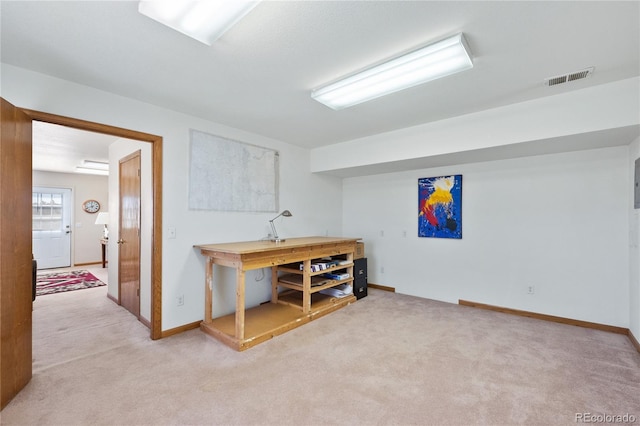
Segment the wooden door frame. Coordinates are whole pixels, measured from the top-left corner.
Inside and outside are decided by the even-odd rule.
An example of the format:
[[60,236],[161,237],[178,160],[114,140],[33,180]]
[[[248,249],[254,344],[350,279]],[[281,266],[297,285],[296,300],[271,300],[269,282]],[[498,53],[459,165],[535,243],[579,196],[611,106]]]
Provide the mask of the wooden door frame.
[[162,204],[162,146],[163,138],[159,136],[98,123],[27,109],[22,109],[32,120],[55,124],[87,131],[91,131],[144,142],[152,143],[152,185],[153,201],[151,255],[152,259],[151,282],[151,312],[150,331],[151,339],[155,340],[162,338]]

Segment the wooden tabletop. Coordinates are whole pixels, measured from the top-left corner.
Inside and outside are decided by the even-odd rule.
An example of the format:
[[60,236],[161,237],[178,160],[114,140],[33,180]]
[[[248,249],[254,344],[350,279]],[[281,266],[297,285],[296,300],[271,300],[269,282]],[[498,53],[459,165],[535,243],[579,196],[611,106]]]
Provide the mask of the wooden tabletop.
[[205,251],[212,251],[237,254],[242,254],[269,251],[279,249],[288,248],[303,247],[313,245],[317,245],[348,242],[355,242],[361,240],[360,238],[326,237],[316,236],[309,237],[287,238],[283,241],[279,242],[274,242],[267,240],[239,242],[212,244],[195,245],[195,247]]

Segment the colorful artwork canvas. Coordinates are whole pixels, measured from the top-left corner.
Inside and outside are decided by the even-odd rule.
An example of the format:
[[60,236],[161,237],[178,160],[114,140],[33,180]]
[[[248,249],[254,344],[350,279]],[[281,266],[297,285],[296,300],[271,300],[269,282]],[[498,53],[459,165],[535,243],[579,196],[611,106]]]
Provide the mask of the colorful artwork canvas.
[[424,237],[443,238],[462,239],[462,175],[452,175],[429,178],[419,178],[418,183],[419,204],[418,221],[418,237]]

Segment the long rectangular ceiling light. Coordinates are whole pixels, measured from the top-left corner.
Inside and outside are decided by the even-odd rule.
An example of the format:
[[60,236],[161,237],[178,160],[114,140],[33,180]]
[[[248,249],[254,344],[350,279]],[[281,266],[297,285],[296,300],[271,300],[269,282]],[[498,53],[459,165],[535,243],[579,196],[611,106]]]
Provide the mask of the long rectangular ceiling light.
[[212,44],[221,36],[255,7],[260,1],[230,0],[199,0],[194,1],[182,0],[144,0],[139,2],[138,11],[143,14],[159,22],[208,45]]
[[335,110],[339,110],[351,106],[449,75],[472,68],[473,64],[463,33],[423,47],[370,68],[313,91],[311,97],[316,100]]
[[103,175],[108,176],[110,171],[106,170],[102,170],[98,169],[79,166],[76,166],[76,170],[75,168],[76,173],[88,174],[99,175]]
[[97,161],[87,160],[83,160],[83,166],[87,168],[89,168],[108,171],[109,169],[109,163],[107,162]]

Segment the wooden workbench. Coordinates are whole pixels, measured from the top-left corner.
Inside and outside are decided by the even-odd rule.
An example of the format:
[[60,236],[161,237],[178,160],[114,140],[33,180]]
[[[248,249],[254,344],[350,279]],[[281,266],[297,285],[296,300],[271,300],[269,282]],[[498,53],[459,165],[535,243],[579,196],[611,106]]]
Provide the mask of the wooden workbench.
[[[259,241],[199,245],[195,245],[206,258],[205,291],[205,317],[200,327],[203,331],[235,349],[241,351],[256,345],[266,340],[307,323],[356,301],[354,294],[338,298],[321,293],[321,290],[351,283],[353,279],[353,257],[358,238],[319,237],[290,238],[283,242]],[[214,273],[213,264],[234,268],[236,272],[236,313],[212,319],[212,312]],[[270,302],[245,310],[245,271],[269,267],[272,271],[272,297]],[[328,270],[311,272],[311,262],[326,257],[343,258],[343,263]],[[347,272],[350,277],[342,280],[330,280],[319,286],[312,286],[312,278],[331,271]],[[299,285],[279,281],[282,272],[301,275]],[[280,292],[278,287],[286,287],[288,291]]]

